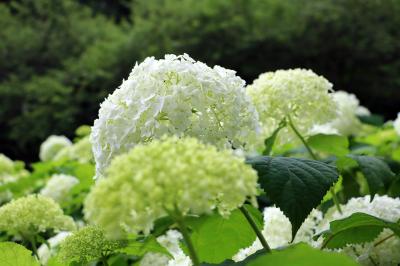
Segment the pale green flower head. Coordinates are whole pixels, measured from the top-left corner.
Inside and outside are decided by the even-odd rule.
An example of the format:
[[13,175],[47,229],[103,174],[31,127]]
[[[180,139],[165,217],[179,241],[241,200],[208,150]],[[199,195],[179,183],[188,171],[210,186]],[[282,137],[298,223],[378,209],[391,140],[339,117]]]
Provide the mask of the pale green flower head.
[[41,232],[44,232],[51,229],[55,231],[68,230],[75,230],[75,224],[72,218],[63,214],[63,212],[59,205],[52,199],[39,195],[28,195],[28,196],[14,200],[0,207],[0,231],[5,231],[13,235],[20,234],[24,236],[29,235],[34,235]]
[[104,171],[116,155],[126,152],[138,144],[160,138],[165,135],[182,137],[187,136],[199,138],[203,143],[213,144],[219,148],[235,148],[248,149],[259,131],[257,113],[246,93],[244,86],[245,82],[231,70],[216,66],[212,68],[203,63],[195,61],[186,54],[180,56],[172,55],[166,55],[164,59],[157,60],[152,57],[147,58],[140,64],[135,66],[127,79],[101,105],[98,118],[94,123],[91,134],[91,139],[96,165],[96,176],[104,176]]
[[59,151],[55,157],[54,156],[54,160],[66,160],[77,161],[81,163],[88,163],[93,162],[93,159],[92,146],[89,140],[89,136],[87,136],[82,138],[72,145],[66,147]]
[[89,262],[100,259],[109,255],[116,249],[122,247],[125,243],[122,241],[110,240],[106,238],[104,232],[100,228],[93,226],[87,226],[75,232],[71,235],[66,238],[60,245],[58,256],[60,260],[67,264],[73,262],[79,263],[79,265],[85,265]]
[[41,144],[39,156],[42,161],[49,161],[54,160],[54,158],[57,154],[59,151],[68,146],[72,145],[71,141],[67,138],[64,136],[59,136],[53,135],[49,137]]
[[56,202],[60,203],[65,200],[67,199],[68,194],[74,186],[78,184],[80,182],[79,181],[76,177],[68,175],[60,174],[56,174],[51,177],[47,182],[45,186],[40,192],[41,195],[54,199]]
[[216,210],[223,215],[227,215],[233,210],[240,206],[248,199],[254,202],[257,194],[257,174],[250,166],[245,164],[242,158],[234,156],[230,150],[218,151],[215,146],[203,144],[195,138],[184,138],[170,137],[137,146],[127,153],[116,157],[107,170],[106,178],[101,179],[92,189],[85,201],[84,212],[87,220],[104,228],[107,234],[121,237],[126,231],[130,233],[144,232],[146,235],[152,228],[155,220],[168,215],[168,212],[178,209],[183,215],[191,214],[198,215],[206,214]]
[[[330,121],[336,117],[336,104],[330,92],[332,92],[332,84],[325,78],[316,74],[312,70],[298,69],[291,69],[287,70],[279,70],[262,74],[251,84],[246,88],[259,114],[263,131],[263,138],[269,137],[272,133],[279,125],[281,121],[289,116],[302,135],[307,135],[314,125],[324,124]],[[292,141],[297,139],[294,133],[287,127],[279,133],[277,143],[281,144]]]

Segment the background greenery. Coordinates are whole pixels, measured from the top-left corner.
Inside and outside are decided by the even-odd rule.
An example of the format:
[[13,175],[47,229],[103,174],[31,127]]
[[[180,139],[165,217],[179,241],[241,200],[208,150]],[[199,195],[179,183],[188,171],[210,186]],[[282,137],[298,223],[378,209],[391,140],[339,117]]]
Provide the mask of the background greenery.
[[39,145],[49,134],[63,134],[71,138],[75,128],[82,124],[92,124],[97,115],[98,105],[106,95],[114,90],[128,74],[134,63],[152,55],[160,57],[166,53],[188,53],[194,58],[212,65],[217,64],[234,69],[249,83],[262,72],[282,68],[299,67],[310,68],[326,77],[335,84],[335,88],[350,91],[356,94],[364,105],[388,118],[393,118],[399,109],[400,103],[400,11],[400,1],[396,0],[173,0],[164,1],[160,0],[79,0],[9,0],[0,2],[0,151],[11,157],[29,161],[37,159]]

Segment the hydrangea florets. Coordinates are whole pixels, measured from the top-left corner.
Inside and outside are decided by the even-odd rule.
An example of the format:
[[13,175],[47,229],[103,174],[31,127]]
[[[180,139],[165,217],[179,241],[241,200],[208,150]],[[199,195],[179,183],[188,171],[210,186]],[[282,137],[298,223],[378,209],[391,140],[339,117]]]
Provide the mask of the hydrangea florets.
[[[273,72],[269,72],[262,74],[251,84],[246,88],[259,114],[263,132],[263,138],[269,137],[276,128],[280,125],[281,121],[290,117],[297,128],[302,135],[307,135],[314,125],[327,123],[336,117],[336,104],[331,95],[332,89],[332,84],[322,76],[319,76],[310,70],[300,69],[291,69],[287,70],[280,70]],[[277,144],[298,140],[294,133],[287,126],[278,134]]]
[[36,195],[32,194],[25,197],[14,200],[0,207],[0,231],[5,231],[11,234],[31,235],[48,230],[52,229],[55,231],[67,230],[67,231],[75,229],[75,224],[72,218],[63,214],[63,212],[59,205],[52,199],[41,195]]
[[[323,219],[318,226],[318,231],[321,232],[329,229],[329,223],[332,221],[342,219],[349,216],[354,213],[359,212],[366,213],[391,222],[397,222],[400,218],[400,198],[392,198],[385,195],[381,196],[376,195],[372,201],[369,195],[368,196],[350,199],[347,204],[341,206],[342,213],[339,213],[336,208],[333,207],[328,210]],[[396,265],[400,264],[400,237],[393,237],[384,241],[378,245],[374,245],[394,233],[389,229],[384,229],[380,235],[372,242],[354,245],[349,245],[341,250],[340,251],[345,253],[356,259],[361,265],[373,265],[371,259],[377,264],[374,265]],[[322,243],[322,237],[318,240],[318,244]]]
[[96,163],[97,177],[102,175],[114,156],[126,152],[139,143],[147,142],[168,135],[196,137],[205,143],[213,144],[219,148],[231,147],[240,148],[247,148],[255,138],[258,129],[258,115],[250,100],[246,94],[244,86],[245,82],[231,70],[216,66],[212,68],[203,63],[195,61],[185,54],[180,56],[172,55],[166,55],[164,59],[158,60],[150,57],[134,67],[127,80],[102,103],[99,112],[99,117],[94,123],[91,134],[91,140]]
[[231,151],[226,150],[218,152],[215,146],[203,144],[194,138],[184,138],[170,137],[137,146],[127,153],[116,157],[107,170],[106,178],[102,179],[94,186],[86,199],[84,211],[87,220],[104,228],[109,235],[120,236],[125,232],[122,231],[149,233],[155,220],[177,209],[184,215],[191,214],[199,215],[212,212],[216,208],[221,215],[227,215],[234,209],[243,204],[246,199],[254,200],[257,193],[257,174],[249,165],[244,164],[244,159],[234,156]]
[[54,160],[62,160],[77,161],[81,163],[89,163],[93,162],[93,159],[92,146],[89,139],[89,136],[85,136],[72,145],[66,147],[59,151],[55,157],[54,156]]
[[72,143],[69,139],[64,136],[59,136],[53,135],[49,137],[41,144],[39,156],[42,161],[52,161],[59,151],[68,146],[72,145]]
[[56,174],[51,177],[47,182],[45,186],[40,192],[41,195],[54,199],[56,202],[60,203],[66,199],[68,195],[68,194],[73,187],[79,183],[79,181],[76,177],[68,175],[60,174]]
[[110,240],[106,238],[104,233],[102,229],[94,226],[87,226],[75,232],[71,235],[65,238],[65,240],[60,244],[60,248],[58,256],[62,262],[68,263],[75,262],[80,264],[78,265],[85,265],[89,262],[95,260],[104,258],[113,253],[117,249],[121,247],[125,244],[123,241]]
[[325,125],[329,126],[338,133],[345,136],[357,134],[360,130],[362,126],[361,122],[357,116],[360,115],[366,115],[370,114],[368,110],[364,107],[359,105],[359,101],[355,95],[348,93],[344,91],[337,91],[332,94],[334,99],[337,104],[338,108],[338,113],[336,119]]
[[393,125],[396,132],[400,137],[400,113],[398,113],[397,118],[394,120]]

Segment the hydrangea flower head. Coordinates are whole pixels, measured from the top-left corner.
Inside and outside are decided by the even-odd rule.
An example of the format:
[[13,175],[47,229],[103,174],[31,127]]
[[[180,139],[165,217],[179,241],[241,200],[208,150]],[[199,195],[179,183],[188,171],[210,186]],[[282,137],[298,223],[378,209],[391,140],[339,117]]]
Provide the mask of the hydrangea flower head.
[[106,238],[104,232],[100,228],[93,226],[87,226],[77,231],[65,238],[65,239],[60,245],[59,255],[60,260],[66,263],[75,262],[80,264],[78,265],[86,265],[87,263],[97,259],[100,259],[109,255],[116,249],[122,247],[124,243],[121,241],[110,240]]
[[154,221],[177,209],[184,215],[189,214],[199,215],[209,213],[216,209],[222,215],[226,216],[234,209],[242,205],[247,198],[254,201],[257,194],[257,174],[249,165],[244,164],[244,159],[234,156],[230,150],[218,151],[215,146],[203,144],[195,138],[184,138],[170,137],[137,146],[127,153],[116,157],[107,170],[107,178],[102,179],[94,186],[86,199],[84,211],[87,220],[104,228],[110,236],[123,236],[124,231],[149,233],[153,226]]
[[72,218],[63,214],[63,212],[59,205],[52,199],[39,195],[32,194],[25,197],[14,200],[0,207],[0,231],[5,231],[11,234],[15,234],[30,235],[52,229],[56,231],[67,230],[75,230],[75,224]]
[[45,186],[40,192],[41,195],[54,199],[55,201],[60,203],[64,200],[65,200],[68,194],[73,187],[79,183],[79,181],[76,177],[62,174],[56,174],[51,177],[47,182]]
[[89,139],[89,136],[85,136],[72,145],[66,147],[59,151],[55,157],[54,156],[54,160],[64,160],[77,161],[81,163],[88,163],[93,162],[93,159],[92,146]]
[[337,131],[337,133],[345,136],[357,134],[361,128],[362,124],[357,115],[366,115],[370,114],[368,110],[364,107],[359,105],[359,101],[355,95],[348,93],[344,91],[335,91],[332,95],[338,107],[338,113],[336,118],[331,122],[326,125]]
[[[368,196],[350,199],[347,204],[341,206],[342,213],[340,213],[333,207],[328,210],[324,218],[318,226],[318,230],[321,232],[329,229],[329,222],[347,217],[356,212],[361,212],[369,214],[391,222],[397,222],[400,218],[400,198],[392,198],[385,195],[381,196],[376,195],[372,201],[369,195]],[[394,233],[389,229],[384,229],[380,235],[372,242],[354,245],[349,245],[341,250],[340,251],[345,253],[356,259],[360,263],[363,265],[373,265],[370,259],[371,257],[377,265],[396,265],[400,264],[400,239],[397,237],[393,237],[385,241],[378,245],[374,245]],[[319,240],[319,244],[323,243]]]
[[[336,104],[331,95],[332,89],[332,84],[322,76],[319,76],[310,70],[300,69],[291,69],[287,70],[279,70],[262,74],[251,84],[246,88],[259,114],[263,131],[263,138],[269,137],[282,121],[289,116],[302,135],[307,135],[314,125],[326,123],[336,117]],[[287,127],[282,130],[278,136],[278,144],[283,142],[289,142],[297,139],[293,132]]]
[[397,118],[394,120],[393,125],[396,132],[400,137],[400,113],[398,113]]
[[91,134],[91,138],[98,176],[102,175],[114,156],[126,152],[139,143],[147,142],[166,135],[182,137],[187,136],[196,137],[205,143],[209,143],[221,148],[230,147],[239,148],[248,147],[258,131],[258,115],[246,94],[244,86],[245,82],[232,71],[218,66],[211,68],[203,63],[195,61],[185,54],[180,56],[172,55],[166,55],[164,59],[157,60],[152,57],[147,58],[140,64],[135,66],[127,79],[101,105],[98,118],[94,123]]
[[57,153],[65,147],[72,145],[72,143],[69,139],[64,136],[59,136],[53,135],[49,137],[41,144],[39,156],[42,161],[49,161],[53,160]]

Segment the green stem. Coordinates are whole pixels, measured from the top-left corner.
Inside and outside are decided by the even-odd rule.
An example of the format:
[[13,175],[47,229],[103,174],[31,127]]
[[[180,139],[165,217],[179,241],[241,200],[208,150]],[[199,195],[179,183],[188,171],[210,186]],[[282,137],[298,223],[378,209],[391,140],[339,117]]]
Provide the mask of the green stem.
[[176,214],[174,217],[179,229],[179,230],[182,234],[186,244],[187,244],[188,249],[190,258],[191,258],[193,265],[194,266],[198,266],[200,265],[200,261],[199,260],[196,252],[190,237],[189,233],[185,224],[182,216],[179,210],[176,209],[175,214]]
[[[318,156],[313,152],[311,148],[306,141],[299,131],[297,129],[292,120],[290,116],[288,116],[288,123],[289,125],[296,135],[301,141],[307,150],[310,156],[315,160],[319,160]],[[335,193],[333,188],[331,188],[330,191],[334,203],[336,207],[340,214],[342,214],[342,211],[340,206],[339,201]]]
[[267,253],[271,252],[271,250],[267,242],[262,233],[257,226],[254,220],[244,206],[239,207],[239,208],[245,217],[256,234],[262,245]]
[[104,266],[108,266],[109,265],[107,261],[107,259],[104,255],[101,259],[102,263]]
[[314,153],[307,143],[303,137],[297,129],[293,123],[289,115],[288,117],[288,121],[289,125],[296,135],[301,141],[307,150],[310,155],[314,160],[318,160],[318,158],[316,154],[314,154]]
[[37,247],[36,243],[35,236],[31,236],[33,237],[29,237],[29,242],[31,243],[32,251],[34,255],[34,257],[35,255],[37,259],[39,259],[38,250],[37,252]]
[[374,247],[378,246],[383,243],[387,240],[395,236],[394,232],[393,234],[390,234],[390,235],[386,237],[374,244]]

